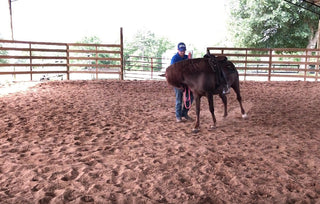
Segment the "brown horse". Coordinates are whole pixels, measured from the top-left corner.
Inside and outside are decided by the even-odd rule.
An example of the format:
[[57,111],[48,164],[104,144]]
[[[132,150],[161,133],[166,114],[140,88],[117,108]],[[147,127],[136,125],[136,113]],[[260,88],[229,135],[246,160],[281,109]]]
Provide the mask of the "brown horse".
[[227,98],[222,92],[222,86],[218,69],[224,72],[229,85],[233,88],[237,95],[237,99],[240,105],[242,115],[243,119],[247,117],[242,105],[240,92],[239,77],[238,73],[233,63],[224,58],[217,58],[209,53],[204,58],[192,59],[181,61],[170,66],[166,69],[166,73],[165,75],[168,83],[173,86],[178,88],[185,89],[187,86],[193,93],[196,104],[196,120],[193,132],[198,132],[200,124],[200,100],[202,96],[206,96],[208,100],[209,105],[209,109],[211,113],[213,121],[213,126],[211,126],[212,129],[216,127],[216,119],[214,113],[213,99],[213,95],[218,94],[221,98],[224,104],[224,117],[228,116],[227,115]]

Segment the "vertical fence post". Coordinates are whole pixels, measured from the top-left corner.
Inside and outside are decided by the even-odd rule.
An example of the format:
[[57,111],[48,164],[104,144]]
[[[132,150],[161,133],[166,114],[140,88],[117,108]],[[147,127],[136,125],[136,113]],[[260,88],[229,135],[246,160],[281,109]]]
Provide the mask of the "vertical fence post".
[[272,53],[273,51],[270,47],[269,52],[269,64],[268,77],[268,81],[271,81],[271,74],[272,60]]
[[122,80],[124,79],[124,64],[123,49],[123,29],[121,26],[120,31],[120,53],[121,63],[120,61],[121,65],[120,78],[120,80]]
[[306,50],[305,53],[305,64],[304,68],[305,66],[304,71],[304,81],[306,81],[307,76],[308,62],[308,50]]
[[247,63],[248,55],[248,51],[246,48],[245,60],[245,64],[244,77],[244,81],[246,81],[247,69]]
[[153,70],[154,72],[153,67],[153,58],[151,56],[151,79],[153,79]]
[[317,59],[317,63],[315,69],[315,81],[319,81],[318,80],[319,70],[320,72],[319,68],[320,64],[319,66],[319,55],[320,53],[319,48],[317,52],[316,51]]
[[29,57],[30,71],[30,80],[32,81],[33,80],[32,69],[32,55],[31,46],[32,48],[31,43],[29,43]]
[[69,55],[69,44],[66,44],[66,56],[67,60],[66,58],[67,70],[67,80],[70,80],[70,70]]
[[95,58],[96,70],[95,68],[96,74],[96,80],[98,80],[98,51],[97,53],[98,49],[97,47],[99,46],[95,45]]

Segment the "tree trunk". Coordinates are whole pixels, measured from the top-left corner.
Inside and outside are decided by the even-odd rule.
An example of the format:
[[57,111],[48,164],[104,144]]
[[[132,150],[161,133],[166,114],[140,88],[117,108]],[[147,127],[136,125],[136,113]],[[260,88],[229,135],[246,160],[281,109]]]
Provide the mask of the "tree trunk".
[[319,19],[318,28],[318,29],[315,34],[312,38],[311,37],[307,46],[307,48],[312,48],[312,49],[316,48],[319,49],[320,47],[320,38],[319,34],[320,28],[320,21]]

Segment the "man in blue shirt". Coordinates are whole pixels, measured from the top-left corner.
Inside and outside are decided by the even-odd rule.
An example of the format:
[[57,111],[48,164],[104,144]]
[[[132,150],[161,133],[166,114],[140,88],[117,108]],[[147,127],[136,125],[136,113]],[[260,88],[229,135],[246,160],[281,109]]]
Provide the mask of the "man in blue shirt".
[[[177,122],[181,122],[183,117],[184,118],[187,120],[191,120],[192,119],[188,116],[188,112],[190,110],[186,108],[184,103],[183,102],[183,94],[184,90],[179,89],[175,87],[174,87],[176,99],[175,107],[176,119]],[[188,57],[189,56],[185,55],[186,47],[186,45],[182,42],[178,44],[178,52],[172,57],[171,61],[171,65],[180,61],[188,59]],[[193,99],[192,91],[191,93],[190,91],[190,95],[191,101],[188,103],[192,103]],[[189,106],[189,104],[186,104],[186,106]]]

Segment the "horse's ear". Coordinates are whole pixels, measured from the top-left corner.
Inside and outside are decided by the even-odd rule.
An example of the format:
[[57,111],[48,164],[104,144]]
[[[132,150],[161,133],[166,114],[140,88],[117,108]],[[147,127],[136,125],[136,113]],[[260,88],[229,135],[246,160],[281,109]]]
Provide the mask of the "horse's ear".
[[210,55],[210,51],[208,50],[207,50],[207,55],[211,56]]

